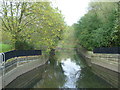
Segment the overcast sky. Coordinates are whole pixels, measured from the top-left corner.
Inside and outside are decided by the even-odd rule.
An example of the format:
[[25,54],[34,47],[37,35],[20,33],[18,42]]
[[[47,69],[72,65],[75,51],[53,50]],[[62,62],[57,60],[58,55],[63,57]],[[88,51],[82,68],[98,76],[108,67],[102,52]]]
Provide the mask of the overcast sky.
[[89,0],[54,0],[56,1],[53,0],[56,6],[58,6],[59,10],[61,10],[61,11],[65,18],[65,23],[66,21],[67,25],[72,25],[72,24],[77,22],[87,11],[88,3],[91,1]]

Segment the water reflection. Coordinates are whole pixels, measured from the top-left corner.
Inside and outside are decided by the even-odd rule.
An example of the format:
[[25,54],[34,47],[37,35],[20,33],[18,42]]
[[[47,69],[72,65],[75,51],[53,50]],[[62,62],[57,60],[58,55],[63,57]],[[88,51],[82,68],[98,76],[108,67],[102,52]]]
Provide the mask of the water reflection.
[[76,82],[77,88],[110,88],[113,86],[110,85],[102,79],[94,74],[88,69],[90,68],[82,68],[81,71],[78,81]]
[[40,79],[40,81],[36,83],[37,84],[32,87],[35,88],[58,88],[63,86],[65,82],[65,77],[67,76],[65,76],[60,63],[58,65],[56,64],[57,65],[49,64],[48,64],[46,69],[43,74],[42,79],[41,81]]
[[52,62],[47,65],[47,67],[42,76],[42,80],[41,80],[34,85],[33,87],[36,88],[108,88],[113,87],[106,82],[91,72],[90,68],[88,68],[86,64],[82,58],[79,58],[75,52],[76,51],[58,51],[60,52],[56,52],[56,55],[52,61],[54,61],[54,63],[52,63]]
[[70,60],[72,59],[68,58],[67,60],[62,60],[61,63],[62,61],[62,66],[64,73],[66,76],[66,81],[63,87],[64,88],[76,88],[76,82],[79,77],[80,71],[80,69],[81,71],[80,66],[76,65],[76,63]]

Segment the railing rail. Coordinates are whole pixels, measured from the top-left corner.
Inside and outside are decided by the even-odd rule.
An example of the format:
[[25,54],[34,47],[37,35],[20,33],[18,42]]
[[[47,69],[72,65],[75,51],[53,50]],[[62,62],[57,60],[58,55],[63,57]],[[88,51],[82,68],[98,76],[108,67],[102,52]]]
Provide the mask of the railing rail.
[[5,59],[5,63],[8,59],[21,56],[31,56],[38,55],[42,55],[42,54],[41,50],[15,50],[7,52],[4,53],[5,56],[4,61]]
[[92,51],[95,53],[99,53],[112,54],[120,54],[120,47],[98,47],[100,48],[96,48]]
[[[31,70],[39,66],[40,66],[42,61],[41,61],[43,56],[41,56],[42,54],[41,50],[15,50],[11,51],[2,53],[0,53],[0,89],[4,88],[7,85],[17,77],[22,74]],[[19,57],[21,56],[26,56],[24,57]],[[28,57],[29,56],[31,57]],[[44,60],[43,61],[44,63]]]

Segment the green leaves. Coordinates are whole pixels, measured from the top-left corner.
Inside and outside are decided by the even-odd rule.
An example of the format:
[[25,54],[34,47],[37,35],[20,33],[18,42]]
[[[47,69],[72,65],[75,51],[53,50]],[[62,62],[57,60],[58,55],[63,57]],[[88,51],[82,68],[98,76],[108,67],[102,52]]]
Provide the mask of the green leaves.
[[[35,13],[39,12],[39,13],[35,15],[37,15],[37,19],[41,22],[39,23],[36,22],[37,26],[36,31],[37,31],[36,35],[41,37],[39,38],[36,39],[36,41],[34,37],[31,38],[35,40],[35,42],[39,41],[39,43],[43,46],[45,46],[49,48],[55,48],[56,45],[58,41],[58,38],[56,37],[60,37],[62,33],[62,29],[63,30],[65,26],[64,25],[64,21],[62,16],[57,10],[52,8],[50,5],[50,3],[37,3],[37,6],[41,7],[40,9],[36,9],[38,11]],[[35,8],[36,8],[35,6],[34,10]],[[42,45],[41,43],[42,41]],[[37,45],[39,45],[38,43]],[[41,47],[40,45],[39,47]]]
[[[52,7],[50,3],[51,2],[36,2],[32,3],[26,2],[11,2],[13,3],[7,2],[8,3],[7,6],[5,5],[1,8],[3,8],[3,16],[5,16],[6,17],[2,17],[3,23],[3,27],[7,33],[8,31],[12,36],[12,42],[15,46],[16,49],[28,49],[32,47],[30,46],[33,45],[33,48],[38,49],[43,49],[45,46],[46,50],[50,48],[55,48],[56,45],[59,40],[58,38],[61,38],[62,33],[65,27],[64,22],[63,16],[62,15],[58,10],[58,9]],[[28,45],[30,44],[31,42],[31,45]],[[8,14],[5,14],[6,13]]]
[[91,50],[96,47],[105,47],[120,46],[120,40],[119,36],[120,32],[119,32],[120,30],[118,20],[118,7],[116,2],[92,2],[89,7],[88,13],[79,20],[77,24],[74,25],[74,27],[76,31],[76,37],[79,41],[80,44],[86,48],[86,49]]

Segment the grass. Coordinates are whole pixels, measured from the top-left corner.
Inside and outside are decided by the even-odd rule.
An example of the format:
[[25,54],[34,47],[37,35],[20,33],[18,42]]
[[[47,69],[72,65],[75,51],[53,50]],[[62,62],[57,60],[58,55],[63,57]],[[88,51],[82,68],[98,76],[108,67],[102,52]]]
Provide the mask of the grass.
[[0,53],[5,52],[12,50],[12,45],[6,44],[0,44]]

